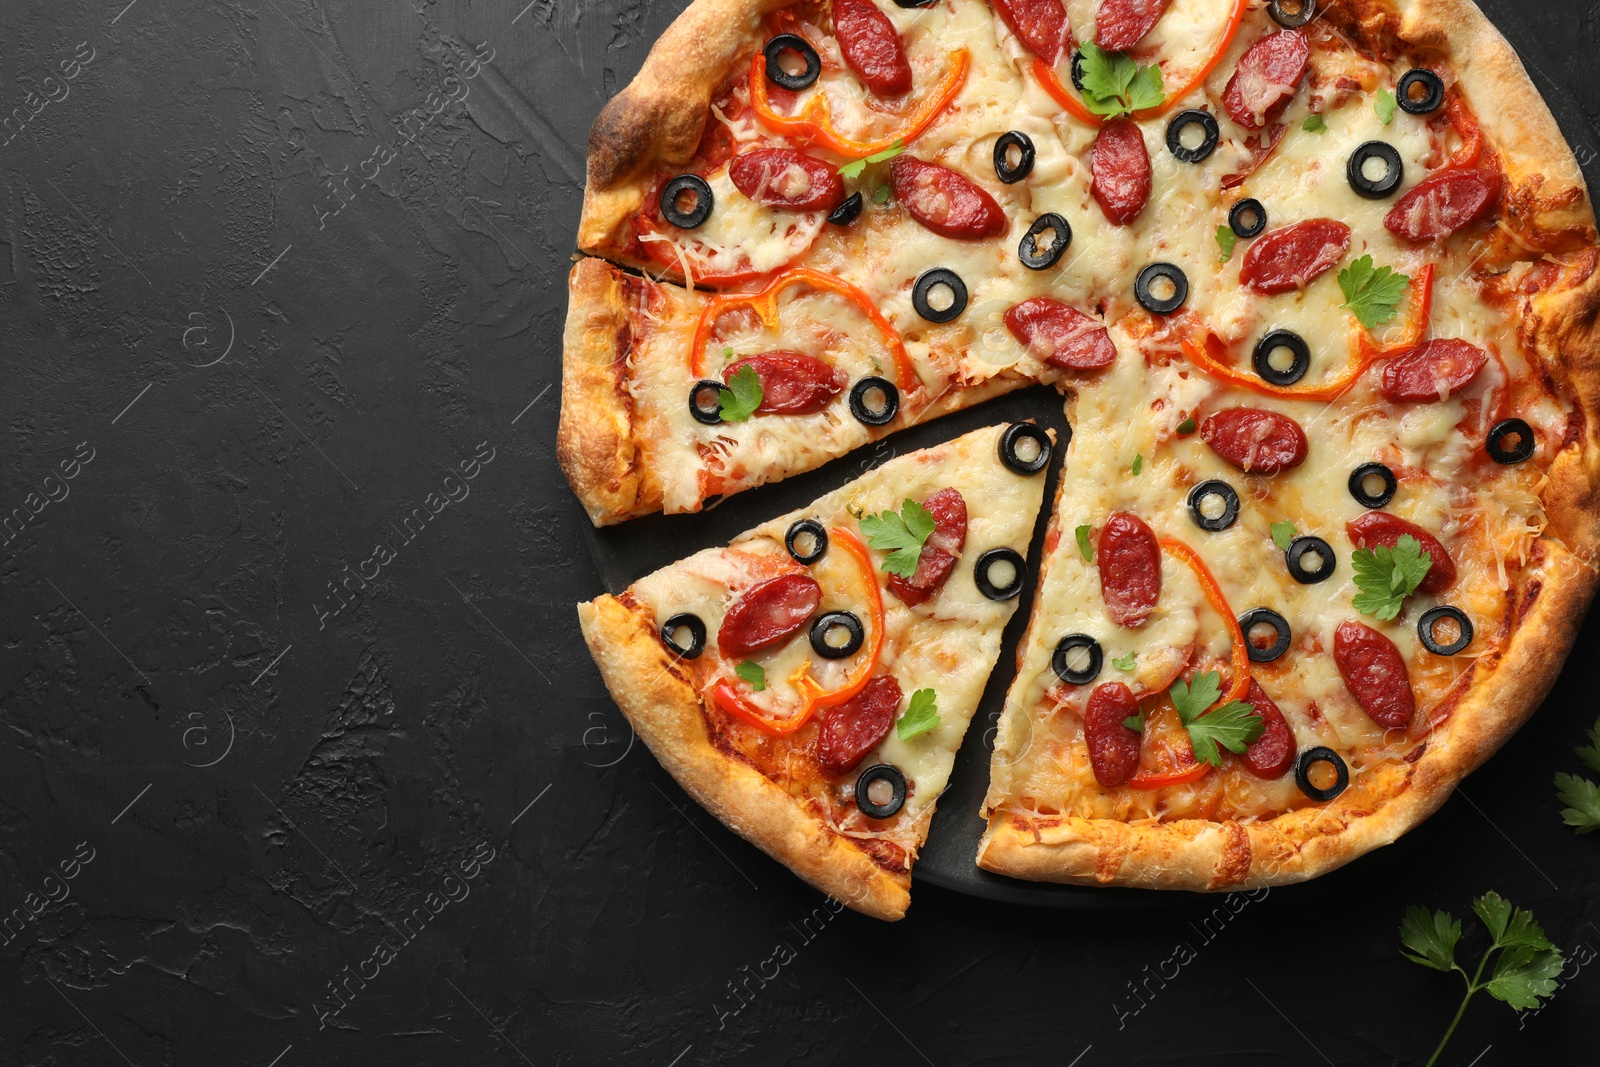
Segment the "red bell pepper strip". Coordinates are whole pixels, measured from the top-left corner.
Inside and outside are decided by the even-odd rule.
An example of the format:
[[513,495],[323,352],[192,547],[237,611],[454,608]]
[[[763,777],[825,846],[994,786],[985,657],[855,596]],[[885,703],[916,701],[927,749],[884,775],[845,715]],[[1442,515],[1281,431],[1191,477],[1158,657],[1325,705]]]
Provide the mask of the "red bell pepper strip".
[[910,393],[920,388],[921,382],[897,332],[865,292],[842,278],[808,267],[786,269],[774,277],[764,289],[752,294],[721,294],[708,299],[700,314],[693,337],[689,361],[692,371],[697,378],[704,377],[704,351],[717,319],[728,312],[744,308],[752,309],[766,327],[775,328],[777,317],[777,298],[787,288],[801,284],[840,295],[855,304],[873,323],[885,339],[895,362],[897,383],[902,393]]
[[[1231,640],[1230,665],[1232,680],[1229,690],[1221,696],[1213,707],[1220,707],[1231,701],[1241,699],[1248,692],[1251,678],[1246,640],[1236,616],[1212,573],[1197,552],[1186,543],[1170,538],[1159,538],[1159,545],[1188,566],[1199,582],[1209,604],[1224,620],[1229,630]],[[1135,788],[1154,788],[1200,780],[1210,771],[1212,765],[1197,760],[1194,765],[1173,771],[1142,773],[1129,780],[1128,784]]]
[[1335,401],[1351,388],[1372,364],[1384,357],[1415,347],[1424,337],[1431,314],[1432,290],[1434,266],[1427,263],[1409,282],[1411,305],[1405,338],[1400,344],[1382,349],[1371,342],[1369,335],[1358,325],[1353,326],[1352,358],[1344,372],[1334,379],[1317,386],[1276,386],[1253,374],[1223,363],[1210,355],[1205,336],[1197,342],[1185,337],[1179,341],[1188,360],[1209,376],[1262,395],[1290,399],[1321,401]]
[[825,94],[819,90],[797,115],[784,115],[771,108],[765,75],[765,56],[759,52],[753,57],[749,81],[752,106],[761,122],[771,130],[789,135],[802,142],[821,145],[846,157],[861,157],[879,152],[899,142],[908,144],[928,128],[939,114],[950,104],[965,82],[970,66],[970,53],[961,49],[951,54],[949,68],[944,77],[915,109],[901,128],[874,141],[860,141],[841,134],[832,126],[830,106]]
[[811,675],[809,661],[792,680],[803,697],[800,712],[781,722],[773,722],[758,708],[747,700],[729,678],[721,677],[712,688],[711,695],[716,704],[731,715],[766,733],[781,736],[794,733],[811,720],[819,709],[843,703],[860,693],[875,672],[882,650],[885,633],[885,611],[876,573],[867,547],[853,530],[836,526],[830,529],[830,543],[843,548],[855,561],[864,576],[871,623],[871,633],[866,654],[856,672],[840,688],[823,691]]

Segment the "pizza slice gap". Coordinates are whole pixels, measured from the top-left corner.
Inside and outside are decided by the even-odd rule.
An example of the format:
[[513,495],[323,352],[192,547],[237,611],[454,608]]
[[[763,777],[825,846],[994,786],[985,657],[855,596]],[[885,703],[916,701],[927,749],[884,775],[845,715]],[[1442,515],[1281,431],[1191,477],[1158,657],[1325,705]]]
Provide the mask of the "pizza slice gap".
[[685,790],[727,825],[819,889],[865,914],[894,921],[909,904],[910,873],[961,742],[999,654],[1003,630],[1027,581],[1025,557],[1039,511],[1054,435],[1029,422],[981,429],[943,444],[897,457],[809,505],[642,578],[618,597],[606,595],[578,607],[582,630],[608,689],[640,737]]

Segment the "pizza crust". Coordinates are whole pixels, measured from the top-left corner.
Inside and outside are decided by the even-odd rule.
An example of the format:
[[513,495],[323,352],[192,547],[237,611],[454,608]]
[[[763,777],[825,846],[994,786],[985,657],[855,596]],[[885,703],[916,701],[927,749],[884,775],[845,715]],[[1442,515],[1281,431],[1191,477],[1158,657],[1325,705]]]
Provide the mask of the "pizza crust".
[[645,186],[633,180],[657,164],[685,162],[693,155],[705,129],[712,94],[726,80],[736,60],[756,36],[760,20],[770,12],[789,5],[793,0],[695,0],[658,39],[640,70],[628,86],[609,101],[596,118],[589,137],[585,194],[577,241],[581,250],[595,252],[641,205]]
[[1398,17],[1392,31],[1424,57],[1435,56],[1456,76],[1456,86],[1470,106],[1489,142],[1501,150],[1501,162],[1508,180],[1506,200],[1509,210],[1501,222],[1523,245],[1546,251],[1563,251],[1596,243],[1595,215],[1580,168],[1557,123],[1515,51],[1472,0],[1390,0],[1389,4],[1368,2],[1357,10],[1393,10]]
[[657,638],[652,623],[614,597],[604,596],[578,607],[583,635],[612,695],[646,745],[684,790],[718,819],[823,892],[858,911],[887,921],[902,918],[909,903],[909,873],[892,874],[800,805],[788,793],[754,768],[714,747],[707,732],[700,697]]

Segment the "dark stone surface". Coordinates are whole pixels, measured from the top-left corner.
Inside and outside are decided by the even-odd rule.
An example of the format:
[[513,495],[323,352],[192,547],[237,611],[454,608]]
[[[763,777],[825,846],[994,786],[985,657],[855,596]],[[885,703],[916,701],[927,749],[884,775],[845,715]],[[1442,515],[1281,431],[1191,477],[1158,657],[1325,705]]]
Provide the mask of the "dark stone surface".
[[[1559,944],[1592,956],[1600,943],[1600,845],[1561,826],[1550,781],[1593,718],[1594,623],[1550,704],[1436,818],[1398,845],[1310,886],[1279,890],[1208,926],[1215,899],[1112,915],[1024,910],[921,886],[909,919],[893,927],[841,913],[696,808],[630,736],[581,646],[571,605],[599,591],[578,511],[553,464],[560,331],[588,122],[682,5],[675,1],[240,0],[0,4],[3,221],[0,296],[6,374],[1,512],[38,510],[0,549],[0,905],[28,918],[0,936],[0,1064],[81,1064],[796,1063],[1397,1063],[1423,1059],[1458,1003],[1457,980],[1402,961],[1394,928],[1407,902],[1455,908],[1491,887],[1534,909]],[[1600,974],[1591,964],[1533,1019],[1479,997],[1453,1043],[1447,1063],[1590,1062]],[[1505,28],[1532,61],[1541,87],[1565,86],[1600,119],[1593,69],[1600,13],[1572,0],[1529,8]],[[1154,978],[1183,942],[1194,960]]]

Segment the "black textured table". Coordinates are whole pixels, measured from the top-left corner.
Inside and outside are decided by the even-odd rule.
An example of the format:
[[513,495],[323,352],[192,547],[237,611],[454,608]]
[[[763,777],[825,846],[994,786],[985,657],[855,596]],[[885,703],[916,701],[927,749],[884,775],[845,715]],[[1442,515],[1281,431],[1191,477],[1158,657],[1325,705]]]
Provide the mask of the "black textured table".
[[[1402,960],[1395,928],[1408,902],[1455,909],[1489,888],[1535,910],[1556,942],[1583,961],[1600,948],[1600,844],[1563,828],[1550,781],[1592,720],[1600,621],[1593,622],[1544,710],[1430,822],[1393,846],[1315,883],[1232,900],[1166,896],[1138,911],[1031,910],[918,885],[909,918],[895,926],[832,910],[818,895],[700,811],[632,738],[580,643],[573,604],[601,590],[582,516],[553,462],[561,333],[588,124],[683,3],[549,0],[10,0],[0,6],[1,346],[5,358],[0,617],[0,1064],[679,1064],[1230,1064],[1421,1062],[1456,1010],[1459,981]],[[1593,1063],[1600,966],[1573,967],[1548,1008],[1526,1017],[1479,996],[1443,1062],[1459,1064]],[[1506,18],[1507,3],[1488,5],[1548,93],[1592,169],[1600,14],[1566,0]]]

